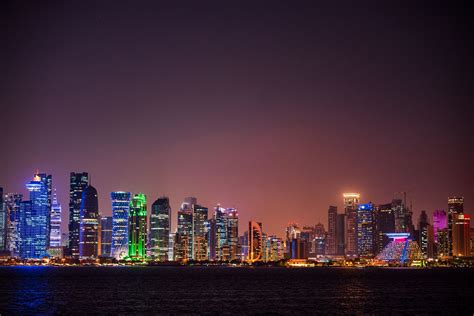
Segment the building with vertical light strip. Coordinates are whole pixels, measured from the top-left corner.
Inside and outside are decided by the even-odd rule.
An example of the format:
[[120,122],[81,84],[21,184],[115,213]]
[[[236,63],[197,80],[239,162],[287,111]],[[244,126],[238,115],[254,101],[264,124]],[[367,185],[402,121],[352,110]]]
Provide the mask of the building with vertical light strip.
[[57,198],[56,190],[54,190],[51,208],[51,219],[50,240],[49,247],[61,247],[61,214],[62,210],[61,205],[58,201]]
[[87,172],[70,172],[70,190],[69,213],[69,221],[68,225],[69,231],[69,237],[68,246],[70,255],[74,257],[78,257],[79,255],[80,223],[80,216],[83,190],[88,186],[89,182],[89,177]]
[[80,224],[79,256],[81,258],[97,258],[100,254],[99,240],[100,236],[99,232],[100,228],[100,220],[98,204],[98,195],[97,191],[93,186],[89,185],[84,189],[81,201]]
[[345,222],[345,254],[348,256],[357,256],[357,235],[356,231],[357,227],[357,207],[359,203],[360,198],[360,194],[356,193],[344,193],[343,196],[344,200]]
[[129,217],[131,194],[130,192],[118,191],[114,192],[111,192],[110,197],[111,197],[112,213],[112,231],[111,252],[111,256],[119,260],[124,258],[128,255]]
[[146,196],[142,193],[138,193],[133,196],[130,203],[129,218],[128,258],[134,260],[142,260],[146,258],[147,232],[147,207]]
[[153,259],[161,261],[169,261],[169,255],[170,239],[169,239],[171,227],[171,209],[168,197],[160,197],[151,205],[150,224],[150,254]]
[[451,256],[455,255],[453,252],[453,241],[454,237],[453,236],[454,222],[457,214],[463,214],[464,206],[463,208],[464,202],[464,198],[462,197],[457,197],[453,196],[448,198],[448,255]]

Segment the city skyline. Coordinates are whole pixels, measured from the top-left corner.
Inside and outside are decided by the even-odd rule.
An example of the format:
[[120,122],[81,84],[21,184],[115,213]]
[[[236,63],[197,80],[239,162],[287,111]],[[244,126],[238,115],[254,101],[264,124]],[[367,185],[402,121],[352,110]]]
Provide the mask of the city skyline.
[[276,232],[289,221],[305,222],[326,222],[326,205],[336,204],[341,208],[340,195],[345,192],[361,192],[364,202],[387,203],[395,192],[406,191],[412,197],[415,211],[445,208],[444,197],[454,195],[465,195],[467,210],[473,210],[474,180],[469,171],[474,158],[470,91],[472,54],[465,44],[471,37],[465,25],[469,20],[460,8],[408,4],[403,8],[385,3],[371,7],[317,6],[306,3],[292,6],[238,5],[234,6],[194,4],[185,8],[157,3],[131,8],[124,4],[97,3],[91,11],[70,2],[58,8],[51,4],[26,5],[17,2],[4,11],[6,43],[5,89],[1,96],[3,122],[0,128],[8,154],[0,157],[0,183],[10,191],[23,191],[23,185],[36,167],[55,175],[58,198],[63,206],[67,206],[68,173],[73,170],[87,170],[99,192],[99,206],[107,216],[111,210],[107,194],[119,190],[169,196],[174,215],[183,196],[197,196],[206,205],[220,204],[244,210],[257,221],[265,219],[269,232]]

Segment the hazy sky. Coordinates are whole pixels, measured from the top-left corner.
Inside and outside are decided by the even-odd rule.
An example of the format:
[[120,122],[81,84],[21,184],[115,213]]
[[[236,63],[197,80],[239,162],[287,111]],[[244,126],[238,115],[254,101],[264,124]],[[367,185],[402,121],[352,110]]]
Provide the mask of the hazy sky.
[[249,219],[261,220],[266,233],[282,235],[287,222],[295,221],[302,225],[327,224],[328,205],[338,205],[342,213],[342,193],[348,191],[361,192],[363,202],[388,203],[396,191],[407,191],[417,218],[420,210],[446,209],[448,195],[463,195],[467,212],[474,209],[473,71],[472,26],[466,8],[400,7],[400,3],[374,7],[314,7],[309,2],[293,6],[271,2],[266,5],[204,5],[196,2],[190,7],[168,7],[154,1],[123,4],[107,1],[91,2],[73,1],[64,3],[3,4],[0,94],[2,151],[0,157],[0,184],[7,192],[18,191],[26,193],[24,184],[31,179],[35,169],[52,174],[63,207],[65,228],[68,216],[69,172],[88,171],[100,197],[99,206],[103,214],[111,215],[109,191],[122,190],[147,193],[149,205],[163,193],[171,198],[174,228],[177,209],[185,196],[196,196],[200,204],[212,208],[218,203],[226,207],[238,207],[242,234]]

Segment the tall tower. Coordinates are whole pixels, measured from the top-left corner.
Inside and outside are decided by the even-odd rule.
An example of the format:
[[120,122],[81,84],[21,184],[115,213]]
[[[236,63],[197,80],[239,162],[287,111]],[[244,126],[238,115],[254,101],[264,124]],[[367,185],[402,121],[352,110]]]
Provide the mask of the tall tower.
[[4,198],[3,189],[4,188],[0,187],[0,251],[5,251],[7,248],[6,242],[7,238],[7,230],[6,228],[7,226],[6,207],[4,207]]
[[375,231],[374,212],[374,208],[372,202],[367,204],[362,204],[358,205],[357,212],[357,227],[356,231],[357,231],[356,237],[357,243],[357,256],[364,258],[372,258],[375,256],[374,249],[374,235]]
[[102,216],[100,219],[100,237],[101,235],[100,242],[100,255],[103,257],[111,257],[112,232],[113,222],[113,218],[110,216]]
[[329,255],[334,255],[336,254],[337,242],[336,230],[337,224],[337,206],[329,206],[328,213],[328,226],[327,245],[327,252],[325,252]]
[[62,210],[61,205],[58,201],[57,198],[56,190],[55,188],[53,195],[51,210],[51,222],[50,237],[50,241],[49,246],[52,247],[60,247],[61,245],[61,214]]
[[185,261],[193,259],[193,209],[195,204],[197,204],[197,199],[193,197],[189,197],[184,200],[178,212],[177,229],[175,245],[175,259],[178,261]]
[[20,239],[20,234],[19,236],[20,228],[20,205],[22,201],[23,195],[18,193],[9,193],[5,195],[5,204],[7,223],[7,235],[6,237],[7,251],[10,251],[10,255],[13,257],[19,257]]
[[83,172],[79,173],[71,172],[70,175],[70,190],[69,213],[69,248],[70,254],[75,257],[79,257],[79,249],[80,227],[80,217],[82,198],[82,194],[85,189],[89,183],[89,178],[87,172]]
[[23,209],[20,208],[20,256],[23,258],[32,258],[39,259],[47,255],[47,248],[49,244],[50,230],[51,198],[51,187],[52,179],[51,175],[41,174],[36,172],[32,181],[26,184],[30,196],[30,200],[28,204],[25,203]]
[[388,245],[390,241],[386,234],[395,232],[395,217],[391,202],[386,204],[379,205],[376,207],[375,214],[375,254],[377,255]]
[[449,256],[453,256],[453,227],[455,219],[457,214],[463,214],[463,210],[464,198],[462,197],[457,197],[453,196],[448,198],[448,254]]
[[168,261],[169,245],[169,239],[171,224],[171,209],[168,197],[160,197],[152,204],[150,218],[150,248],[151,256],[155,259],[162,261]]
[[143,193],[139,193],[134,195],[130,203],[129,220],[129,238],[128,242],[129,246],[128,257],[137,260],[141,260],[146,258],[147,230],[147,206],[146,197]]
[[111,256],[119,260],[122,259],[128,255],[129,216],[131,193],[129,192],[117,191],[115,192],[111,192],[112,216],[112,235],[111,252]]
[[206,235],[206,227],[208,219],[208,208],[195,204],[193,206],[193,218],[192,216],[193,224],[193,260],[201,261],[208,260],[207,249],[208,245]]
[[81,200],[80,223],[79,257],[84,258],[97,257],[100,255],[99,240],[99,233],[100,225],[97,190],[93,187],[88,185],[83,192]]
[[262,223],[257,222],[253,221],[249,221],[249,226],[248,235],[249,233],[248,242],[249,242],[248,249],[249,252],[248,257],[248,261],[251,262],[261,261],[262,259],[263,240]]
[[347,256],[357,256],[357,242],[356,238],[357,218],[357,206],[359,203],[360,197],[359,193],[343,193],[344,201],[344,206],[346,218],[345,219],[345,225],[346,229],[345,236],[345,250]]
[[452,238],[453,256],[470,256],[470,215],[461,213],[455,213],[453,221]]

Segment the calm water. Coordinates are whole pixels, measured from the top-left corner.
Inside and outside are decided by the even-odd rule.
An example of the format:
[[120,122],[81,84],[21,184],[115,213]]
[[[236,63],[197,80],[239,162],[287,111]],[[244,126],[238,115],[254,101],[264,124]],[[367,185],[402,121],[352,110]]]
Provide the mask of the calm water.
[[452,314],[474,315],[474,270],[437,269],[432,270],[362,269],[324,268],[302,269],[267,268],[185,267],[0,267],[0,314],[83,314],[88,313],[129,314],[133,313],[150,314],[164,313],[169,314],[264,314],[268,313],[279,314],[291,313],[310,314]]

